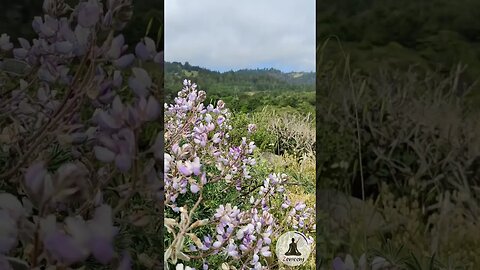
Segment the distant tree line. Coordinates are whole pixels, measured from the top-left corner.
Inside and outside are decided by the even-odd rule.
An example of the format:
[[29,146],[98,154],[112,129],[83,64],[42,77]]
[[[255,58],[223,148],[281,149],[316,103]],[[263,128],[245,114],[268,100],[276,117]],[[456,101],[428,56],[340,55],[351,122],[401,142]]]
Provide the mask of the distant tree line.
[[189,79],[197,83],[201,89],[208,92],[209,101],[214,102],[219,99],[225,100],[232,110],[240,112],[251,112],[260,110],[267,106],[275,108],[290,108],[304,113],[309,112],[313,114],[315,110],[315,72],[309,72],[302,73],[298,72],[284,73],[278,70],[272,68],[258,69],[244,69],[236,71],[230,71],[222,73],[191,65],[187,62],[184,64],[177,62],[165,62],[165,81],[166,101],[173,100],[177,93],[182,87],[182,83],[184,79]]

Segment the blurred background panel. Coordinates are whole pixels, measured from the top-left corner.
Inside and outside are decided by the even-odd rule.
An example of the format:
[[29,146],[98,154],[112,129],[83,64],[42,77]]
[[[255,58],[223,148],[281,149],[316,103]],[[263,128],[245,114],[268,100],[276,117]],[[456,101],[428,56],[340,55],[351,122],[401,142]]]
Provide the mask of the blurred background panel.
[[[443,0],[418,1],[414,0],[395,1],[391,0],[331,1],[319,1],[317,11],[317,37],[319,44],[323,44],[328,37],[336,36],[341,40],[343,49],[350,55],[352,67],[357,67],[366,73],[377,70],[385,65],[404,69],[409,68],[413,63],[419,69],[435,70],[444,75],[448,74],[452,66],[461,63],[468,65],[468,69],[464,73],[461,79],[466,83],[472,83],[480,76],[480,9],[480,1],[464,0],[453,1]],[[331,40],[325,48],[324,59],[335,61],[342,58],[342,52],[335,41]],[[472,98],[478,99],[478,94],[474,94]]]
[[317,44],[317,123],[317,206],[320,211],[317,215],[318,249],[328,269],[336,262],[337,269],[351,262],[363,269],[374,269],[371,265],[376,260],[377,269],[477,269],[479,264],[480,239],[475,232],[480,229],[480,125],[480,88],[478,82],[480,69],[480,1],[416,0],[324,0],[317,2],[316,30]]
[[[42,10],[43,0],[37,0],[33,1],[29,0],[18,0],[14,1],[4,0],[0,0],[0,8],[2,11],[2,16],[0,16],[0,33],[7,33],[11,36],[11,40],[15,42],[19,36],[27,39],[31,39],[36,37],[35,33],[32,28],[32,21],[35,16],[42,16],[43,12]],[[131,21],[123,31],[126,39],[126,43],[133,44],[145,36],[146,28],[152,18],[153,20],[151,28],[152,35],[155,39],[158,30],[162,29],[163,21],[163,0],[134,0],[134,13]],[[71,4],[69,6],[75,6],[76,0],[68,0],[64,2]],[[163,39],[160,43],[163,44]]]

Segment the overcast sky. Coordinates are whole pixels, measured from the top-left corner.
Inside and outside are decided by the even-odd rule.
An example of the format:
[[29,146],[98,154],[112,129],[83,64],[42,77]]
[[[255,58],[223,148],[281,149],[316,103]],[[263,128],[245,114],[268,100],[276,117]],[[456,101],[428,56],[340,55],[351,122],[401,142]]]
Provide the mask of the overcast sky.
[[165,2],[165,61],[188,62],[192,65],[199,66],[218,71],[236,70],[246,68],[268,68],[272,67],[286,72],[293,71],[315,71],[315,0],[170,0]]

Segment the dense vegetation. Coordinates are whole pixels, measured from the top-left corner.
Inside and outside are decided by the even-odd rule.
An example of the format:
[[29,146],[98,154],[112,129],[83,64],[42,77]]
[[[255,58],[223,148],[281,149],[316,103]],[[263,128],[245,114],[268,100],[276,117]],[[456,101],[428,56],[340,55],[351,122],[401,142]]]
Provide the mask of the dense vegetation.
[[[163,126],[160,103],[162,74],[160,70],[163,54],[160,23],[152,17],[146,18],[145,14],[131,14],[139,7],[154,11],[150,1],[135,1],[135,8],[130,0],[100,1],[67,1],[73,4],[69,8],[62,0],[39,1],[2,1],[1,6],[10,16],[2,17],[0,25],[7,33],[0,32],[0,234],[0,269],[163,269],[162,247],[163,215],[162,185],[160,174],[163,170],[161,143]],[[131,25],[132,15],[139,25]],[[161,10],[163,3],[154,3]]]
[[[205,92],[194,90],[192,84],[179,94],[185,74],[180,74],[171,81],[180,109],[168,99],[169,108],[162,119],[160,102],[162,94],[161,49],[161,1],[68,1],[75,9],[65,8],[63,1],[45,0],[43,6],[23,1],[1,3],[0,7],[12,13],[1,19],[0,30],[11,33],[2,35],[0,41],[0,99],[2,104],[0,166],[0,269],[56,268],[61,269],[169,269],[192,269],[188,266],[218,268],[227,264],[230,269],[258,269],[263,265],[276,269],[278,261],[272,251],[279,234],[289,230],[301,231],[307,234],[309,244],[314,244],[314,168],[315,144],[313,110],[314,102],[313,73],[284,74],[275,70],[243,71],[221,74],[213,79],[219,84],[206,84],[214,76],[202,73],[199,78],[213,105],[200,113],[192,109],[205,99]],[[227,109],[230,104],[239,105],[231,116]],[[313,269],[313,255],[304,269]],[[256,149],[250,138],[259,144]],[[249,97],[240,95],[246,90]]]
[[[373,0],[351,1],[320,1],[317,8],[317,39],[319,46],[325,46],[324,53],[324,65],[330,65],[344,58],[343,53],[335,39],[331,40],[325,45],[324,42],[330,37],[334,36],[338,37],[344,50],[350,56],[352,68],[358,68],[363,72],[377,71],[387,66],[396,69],[408,69],[411,65],[415,65],[416,70],[424,72],[425,69],[438,71],[440,75],[444,76],[450,71],[451,67],[459,63],[468,65],[468,69],[460,76],[460,83],[470,84],[476,80],[480,74],[480,19],[480,1],[464,0],[455,1],[441,0],[422,1],[412,0],[399,1],[391,0]],[[472,95],[478,100],[478,94]]]
[[[309,240],[308,244],[313,245],[315,232],[312,182],[314,178],[313,131],[312,125],[293,124],[300,130],[292,130],[288,122],[271,122],[269,118],[257,119],[253,125],[251,120],[239,119],[240,114],[232,115],[227,108],[228,104],[219,101],[214,105],[202,104],[206,97],[206,92],[197,89],[196,85],[185,80],[185,87],[179,92],[174,104],[169,105],[165,115],[165,169],[165,222],[167,230],[165,242],[165,258],[168,265],[179,267],[180,263],[200,269],[206,265],[210,268],[239,269],[277,269],[279,261],[274,254],[276,240],[282,234],[293,229],[306,234]],[[281,135],[290,147],[283,156],[267,155],[263,147],[257,148],[252,135],[265,134],[267,129],[274,135]],[[311,269],[314,262],[312,256],[309,261],[307,269]]]
[[[257,188],[263,185],[258,181],[269,177],[270,173],[283,172],[288,176],[285,188],[287,203],[280,208],[274,206],[283,199],[281,193],[269,197],[271,209],[265,208],[275,216],[280,218],[275,226],[276,233],[272,239],[274,245],[279,235],[289,230],[304,232],[313,241],[315,234],[313,213],[315,188],[315,145],[314,112],[315,108],[314,73],[285,73],[272,69],[242,70],[221,73],[198,67],[174,62],[165,64],[166,103],[172,103],[174,98],[178,99],[180,82],[185,78],[198,82],[198,88],[207,93],[206,103],[218,104],[219,100],[223,100],[232,113],[229,117],[232,128],[229,132],[229,140],[232,145],[242,145],[243,137],[255,142],[256,148],[253,156],[257,164],[251,167],[252,178],[242,183],[242,191],[226,188],[225,183],[220,182],[204,189],[204,194],[210,198],[199,211],[203,215],[212,211],[212,207],[219,204],[230,203],[238,205],[243,209],[249,209],[248,198],[243,196],[245,190],[251,188],[250,194],[255,196]],[[215,254],[187,263],[189,266],[201,267],[203,261],[216,269],[224,262],[231,267],[237,267],[250,261],[242,259],[225,261],[224,256]],[[278,269],[277,257],[267,258],[260,256],[262,264],[269,269]],[[315,264],[313,254],[301,269],[313,269]],[[173,235],[168,234],[165,247],[171,246],[174,241]],[[252,133],[245,127],[251,127],[253,123],[256,130]],[[196,202],[187,196],[186,202],[192,204]],[[289,210],[288,205],[295,205],[298,210]],[[170,210],[166,210],[167,217],[175,214]],[[204,229],[201,233],[206,234],[209,229]],[[302,217],[296,224],[297,216]],[[305,209],[300,202],[305,202]],[[273,180],[272,185],[277,181]]]
[[477,269],[480,240],[477,236],[480,204],[479,161],[480,153],[478,115],[479,88],[474,83],[480,73],[480,62],[478,46],[480,31],[478,16],[480,2],[464,0],[458,1],[385,1],[369,0],[365,1],[320,1],[317,16],[317,140],[317,208],[322,209],[317,217],[318,245],[322,267],[338,269],[353,264],[370,269]]
[[289,108],[302,113],[309,113],[313,114],[315,110],[315,73],[311,72],[300,72],[282,73],[281,71],[273,69],[264,69],[231,71],[222,73],[191,65],[187,63],[183,64],[177,62],[171,63],[165,62],[165,80],[166,100],[169,101],[176,95],[179,84],[183,78],[195,80],[201,88],[208,92],[210,101],[222,99],[229,104],[231,109],[235,112],[250,112],[262,110],[266,106],[277,108]]

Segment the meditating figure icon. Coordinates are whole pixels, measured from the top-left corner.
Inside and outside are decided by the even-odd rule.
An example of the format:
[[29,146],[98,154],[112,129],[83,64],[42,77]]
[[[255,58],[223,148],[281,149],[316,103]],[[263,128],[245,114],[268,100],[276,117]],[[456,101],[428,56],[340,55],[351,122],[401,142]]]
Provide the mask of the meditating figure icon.
[[286,251],[285,256],[301,256],[301,254],[298,250],[297,247],[297,243],[296,245],[295,240],[296,239],[292,238],[292,242],[289,244],[289,248],[287,252]]

